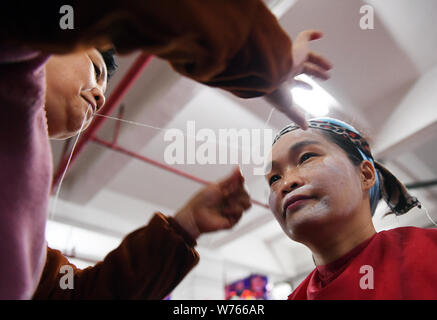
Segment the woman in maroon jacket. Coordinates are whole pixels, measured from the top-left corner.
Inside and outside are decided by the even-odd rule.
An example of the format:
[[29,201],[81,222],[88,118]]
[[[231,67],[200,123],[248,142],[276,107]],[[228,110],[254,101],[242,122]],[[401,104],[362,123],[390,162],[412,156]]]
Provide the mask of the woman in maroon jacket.
[[[175,1],[70,1],[74,14],[74,29],[61,29],[59,23],[62,16],[59,11],[63,3],[16,0],[4,2],[0,6],[0,147],[2,151],[0,158],[0,181],[8,181],[8,187],[2,190],[0,200],[0,298],[27,299],[34,295],[46,261],[46,247],[44,235],[52,171],[49,137],[66,137],[77,133],[84,118],[91,117],[87,114],[90,104],[95,110],[103,105],[105,81],[103,68],[95,79],[87,76],[75,84],[86,83],[88,91],[65,92],[66,96],[44,90],[54,88],[57,83],[46,77],[46,63],[52,53],[76,53],[89,65],[100,58],[92,48],[114,45],[119,53],[126,53],[139,49],[168,61],[177,72],[203,84],[224,89],[242,98],[266,96],[273,105],[305,128],[305,120],[291,105],[287,81],[302,71],[325,79],[330,65],[321,57],[308,50],[308,42],[322,36],[317,32],[303,32],[292,49],[291,41],[262,1],[243,0]],[[114,297],[159,297],[163,294],[147,289],[123,290],[113,283],[115,290],[102,291]],[[57,72],[58,80],[66,80],[68,65],[60,65]],[[40,286],[36,296],[50,297],[53,289],[42,290]],[[164,219],[158,217],[154,221],[164,229],[168,227]],[[54,265],[63,258],[58,256],[55,260],[47,260],[46,268]],[[167,290],[180,280],[179,274],[169,286],[163,285],[162,290]],[[100,297],[87,290],[88,297]],[[55,273],[49,273],[48,278],[50,283]],[[126,249],[118,251],[123,257]],[[49,259],[55,253],[49,251]]]

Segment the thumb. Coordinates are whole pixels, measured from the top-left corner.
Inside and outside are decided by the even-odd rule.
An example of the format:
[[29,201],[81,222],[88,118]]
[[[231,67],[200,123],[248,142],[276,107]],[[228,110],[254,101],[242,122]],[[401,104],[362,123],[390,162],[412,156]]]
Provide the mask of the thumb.
[[242,175],[241,170],[239,166],[236,166],[228,177],[223,180],[219,182],[219,187],[223,190],[227,190],[227,194],[231,193],[243,185],[244,181],[244,177]]

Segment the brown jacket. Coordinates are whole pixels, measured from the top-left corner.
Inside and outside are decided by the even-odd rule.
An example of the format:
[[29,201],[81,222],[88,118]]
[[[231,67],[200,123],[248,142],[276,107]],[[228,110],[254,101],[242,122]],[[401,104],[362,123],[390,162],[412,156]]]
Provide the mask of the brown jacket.
[[[196,264],[200,259],[194,247],[196,243],[185,230],[180,227],[174,219],[157,213],[151,220],[148,225],[133,232],[124,238],[120,246],[108,254],[105,259],[94,266],[81,270],[72,265],[59,251],[48,248],[47,253],[47,259],[41,279],[33,298],[38,300],[47,299],[150,299],[154,300],[161,299],[167,296]],[[71,265],[74,271],[73,289],[62,289],[60,285],[61,278],[65,274],[59,270],[65,265]]]
[[157,1],[143,0],[121,0],[68,1],[74,12],[74,29],[63,30],[60,26],[60,19],[64,16],[59,11],[65,1],[38,1],[16,0],[0,2],[0,41],[10,41],[54,53],[64,53],[82,47],[94,47],[112,42],[119,53],[125,53],[139,49],[169,61],[176,71],[192,79],[210,86],[222,88],[238,96],[246,98],[261,96],[274,90],[288,75],[292,67],[291,40],[280,26],[277,20],[261,0],[161,0]]

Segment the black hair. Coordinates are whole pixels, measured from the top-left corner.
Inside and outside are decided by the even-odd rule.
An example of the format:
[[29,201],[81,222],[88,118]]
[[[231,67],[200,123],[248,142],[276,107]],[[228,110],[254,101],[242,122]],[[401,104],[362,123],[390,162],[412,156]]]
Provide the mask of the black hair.
[[108,81],[117,70],[118,68],[115,57],[116,52],[114,48],[113,48],[103,51],[98,50],[101,54],[104,60],[107,70],[107,77]]

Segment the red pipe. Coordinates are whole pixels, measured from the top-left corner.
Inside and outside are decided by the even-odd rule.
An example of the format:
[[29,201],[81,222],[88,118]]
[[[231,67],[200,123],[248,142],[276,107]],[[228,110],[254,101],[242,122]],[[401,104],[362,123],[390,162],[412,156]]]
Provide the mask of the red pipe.
[[[92,137],[91,140],[105,147],[137,159],[163,169],[171,172],[188,179],[199,183],[205,185],[210,183],[209,181],[205,180],[182,171],[162,163],[139,154],[128,150],[111,142],[105,141],[96,137]],[[253,203],[262,207],[269,209],[268,205],[253,199],[251,199],[252,203]]]
[[[137,58],[113,92],[106,103],[100,114],[105,115],[109,114],[117,107],[121,100],[149,62],[153,57],[142,52],[138,58]],[[70,167],[85,146],[91,139],[91,138],[103,124],[107,119],[103,117],[96,117],[88,128],[79,140],[76,146],[70,162]],[[52,192],[54,191],[66,167],[68,161],[68,157],[64,157],[60,163],[56,172],[54,175],[52,183]]]

